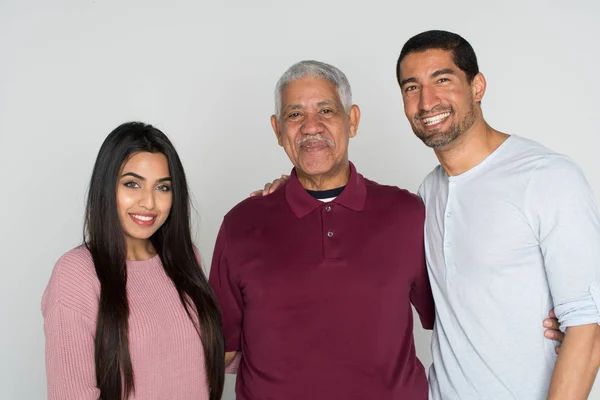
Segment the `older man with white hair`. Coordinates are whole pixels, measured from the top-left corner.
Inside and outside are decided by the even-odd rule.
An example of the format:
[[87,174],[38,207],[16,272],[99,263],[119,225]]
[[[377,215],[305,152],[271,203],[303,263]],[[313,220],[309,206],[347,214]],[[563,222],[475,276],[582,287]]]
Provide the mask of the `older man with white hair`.
[[291,66],[276,85],[276,114],[270,118],[278,142],[285,150],[294,167],[284,188],[269,196],[245,199],[225,216],[217,240],[209,279],[222,309],[228,360],[241,351],[236,390],[237,400],[276,399],[328,399],[427,399],[427,380],[423,365],[417,359],[414,346],[411,304],[415,306],[424,328],[432,329],[434,320],[434,307],[425,265],[423,235],[425,214],[423,203],[417,196],[396,187],[380,185],[363,177],[348,159],[348,141],[357,134],[360,116],[359,108],[352,104],[350,84],[342,72],[331,65],[314,61],[303,61]]

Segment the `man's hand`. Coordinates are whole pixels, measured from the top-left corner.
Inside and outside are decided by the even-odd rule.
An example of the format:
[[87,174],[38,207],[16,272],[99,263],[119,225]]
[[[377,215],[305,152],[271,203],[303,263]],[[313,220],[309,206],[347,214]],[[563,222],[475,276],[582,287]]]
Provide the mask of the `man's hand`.
[[[549,317],[543,321],[543,325],[546,329],[544,335],[547,339],[554,340],[558,341],[562,343],[565,337],[564,333],[561,332],[559,328],[559,323],[557,319],[553,309],[549,313]],[[559,346],[554,347],[557,354],[559,353],[560,347],[560,343]]]
[[287,181],[289,180],[289,175],[282,175],[281,177],[274,180],[270,183],[266,183],[263,189],[255,191],[250,194],[250,197],[259,196],[266,196],[274,192],[275,191],[282,185]]

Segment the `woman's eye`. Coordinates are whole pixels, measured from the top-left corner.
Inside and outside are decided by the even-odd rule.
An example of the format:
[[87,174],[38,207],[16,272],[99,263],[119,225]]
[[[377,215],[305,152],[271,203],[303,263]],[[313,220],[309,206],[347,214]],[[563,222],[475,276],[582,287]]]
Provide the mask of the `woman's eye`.
[[157,190],[165,192],[167,192],[171,190],[171,187],[168,185],[161,185],[157,187]]
[[122,184],[126,187],[131,188],[139,188],[139,184],[138,186],[137,182],[129,181]]

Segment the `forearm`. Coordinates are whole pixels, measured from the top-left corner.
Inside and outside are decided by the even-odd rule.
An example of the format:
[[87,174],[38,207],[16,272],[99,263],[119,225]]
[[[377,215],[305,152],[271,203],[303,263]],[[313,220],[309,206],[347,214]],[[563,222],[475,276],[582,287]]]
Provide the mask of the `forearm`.
[[598,334],[600,330],[597,324],[568,327],[565,338],[560,350],[551,381],[548,400],[583,400],[587,399],[595,379],[598,369],[600,357],[598,356],[600,343],[598,338]]

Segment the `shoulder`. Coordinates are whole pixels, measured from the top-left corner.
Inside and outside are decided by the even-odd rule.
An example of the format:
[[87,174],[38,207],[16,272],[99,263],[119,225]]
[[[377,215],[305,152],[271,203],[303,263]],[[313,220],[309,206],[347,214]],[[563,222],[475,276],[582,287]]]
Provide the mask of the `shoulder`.
[[234,206],[225,216],[225,220],[246,220],[249,218],[258,218],[265,213],[269,213],[276,209],[281,209],[281,205],[287,204],[285,200],[285,187],[287,183],[285,183],[273,193],[265,196],[255,196],[246,198]]
[[416,213],[417,215],[424,214],[424,206],[423,202],[419,196],[405,189],[400,188],[396,186],[387,185],[383,185],[371,180],[365,178],[365,183],[367,190],[368,202],[376,203],[383,207],[388,206],[403,212],[404,213]]
[[569,158],[552,150],[537,142],[517,135],[512,135],[508,140],[506,144],[506,151],[502,153],[498,158],[497,162],[513,170],[513,174],[521,171],[526,172],[530,172],[535,171],[538,167],[550,162],[564,160],[570,161]]
[[567,199],[579,198],[581,201],[585,197],[591,196],[591,188],[581,168],[570,158],[564,155],[554,154],[539,159],[530,174],[528,188],[527,192],[530,198],[537,198],[541,201],[550,203],[563,202]]
[[[523,167],[523,171],[526,171],[530,182],[541,182],[551,184],[555,187],[577,183],[585,179],[581,169],[571,158],[566,155],[558,153],[532,140],[517,136],[512,136],[514,151],[516,156],[513,164],[515,168]],[[522,159],[521,163],[515,162]]]
[[542,158],[538,161],[536,169],[534,171],[534,175],[548,175],[549,177],[566,176],[576,177],[577,176],[583,176],[583,173],[580,167],[568,156],[554,153],[546,156]]
[[71,250],[59,258],[55,265],[42,299],[42,311],[45,317],[56,305],[60,304],[78,311],[91,318],[95,318],[100,289],[100,285],[95,270],[91,252],[83,245]]

